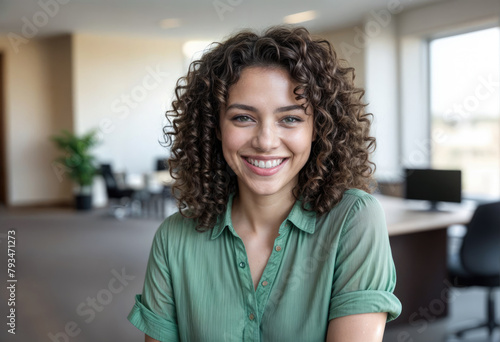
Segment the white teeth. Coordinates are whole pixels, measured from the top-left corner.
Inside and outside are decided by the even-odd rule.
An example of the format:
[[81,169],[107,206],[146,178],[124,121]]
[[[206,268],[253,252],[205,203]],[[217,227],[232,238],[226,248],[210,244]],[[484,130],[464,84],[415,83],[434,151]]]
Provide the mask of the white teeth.
[[262,168],[271,168],[275,167],[279,165],[283,162],[283,159],[277,159],[264,161],[262,160],[258,160],[247,158],[247,161],[251,164],[257,167]]

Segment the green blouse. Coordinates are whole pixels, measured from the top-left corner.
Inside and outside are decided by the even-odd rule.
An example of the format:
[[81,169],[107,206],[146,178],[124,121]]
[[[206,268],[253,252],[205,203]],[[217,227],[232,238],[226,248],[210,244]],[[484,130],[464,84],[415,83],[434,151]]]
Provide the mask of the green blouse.
[[376,312],[388,312],[388,322],[401,313],[401,304],[393,294],[396,278],[389,242],[384,213],[378,201],[372,196],[360,190],[353,189],[345,192],[342,200],[327,214],[320,216],[302,209],[300,201],[296,202],[288,216],[282,223],[272,251],[256,290],[253,285],[244,244],[233,228],[231,218],[232,195],[229,200],[225,214],[220,217],[212,230],[202,233],[195,231],[195,221],[184,217],[177,213],[167,218],[159,227],[152,243],[142,295],[136,295],[135,304],[128,317],[129,321],[146,334],[160,341],[274,341],[325,341],[329,320],[346,315]]

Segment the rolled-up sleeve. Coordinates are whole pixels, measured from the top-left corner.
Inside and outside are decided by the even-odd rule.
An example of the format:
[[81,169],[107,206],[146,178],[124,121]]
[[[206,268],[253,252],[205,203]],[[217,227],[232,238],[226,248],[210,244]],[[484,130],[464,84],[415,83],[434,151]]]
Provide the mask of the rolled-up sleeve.
[[396,283],[396,274],[390,246],[384,212],[377,200],[371,195],[365,194],[354,203],[344,222],[337,251],[329,310],[329,319],[355,314],[381,312],[388,312],[387,322],[397,318],[401,312],[401,303],[393,293]]
[[128,316],[128,320],[141,331],[153,338],[160,341],[179,341],[176,312],[172,284],[169,271],[166,247],[167,229],[163,223],[159,228],[155,234],[149,256],[142,295],[138,294],[135,298],[135,304]]

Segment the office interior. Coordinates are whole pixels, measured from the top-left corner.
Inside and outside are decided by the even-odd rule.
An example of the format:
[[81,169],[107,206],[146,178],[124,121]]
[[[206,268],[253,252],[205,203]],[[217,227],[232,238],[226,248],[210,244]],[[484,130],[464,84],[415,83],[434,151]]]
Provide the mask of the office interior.
[[[492,299],[497,323],[500,319],[500,291],[494,285],[455,286],[448,273],[451,254],[457,256],[476,207],[500,201],[500,2],[496,0],[444,0],[274,1],[217,0],[204,2],[184,1],[128,1],[88,2],[81,0],[0,1],[0,253],[2,341],[139,341],[145,337],[125,319],[134,303],[134,295],[141,292],[152,238],[162,219],[178,210],[169,188],[171,178],[164,162],[171,155],[164,143],[163,128],[169,124],[165,116],[173,100],[176,81],[187,72],[190,63],[213,43],[243,28],[259,29],[286,22],[307,27],[312,34],[330,41],[339,57],[355,69],[355,85],[365,89],[366,111],[374,114],[372,133],[378,141],[374,156],[376,188],[375,193],[385,209],[396,264],[401,266],[401,280],[397,286],[408,304],[399,321],[388,323],[383,341],[500,341],[500,330],[479,329],[457,336],[454,332],[487,320],[487,295]],[[50,138],[66,130],[80,137],[94,130],[97,144],[90,150],[101,173],[92,180],[90,210],[75,209],[77,188],[68,171],[58,160],[62,152]],[[428,200],[405,199],[406,169],[461,170],[461,203],[438,202],[440,211],[427,211]],[[8,331],[11,292],[7,278],[15,267],[16,335]],[[7,251],[10,240],[15,240],[15,266],[9,265]],[[110,194],[110,174],[117,190]]]

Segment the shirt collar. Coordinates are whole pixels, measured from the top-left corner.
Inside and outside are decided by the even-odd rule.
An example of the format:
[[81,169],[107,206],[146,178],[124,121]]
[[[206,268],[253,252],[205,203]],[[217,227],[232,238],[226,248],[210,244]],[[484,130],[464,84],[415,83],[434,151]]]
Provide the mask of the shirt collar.
[[[307,233],[313,234],[315,232],[316,224],[316,213],[313,211],[307,211],[302,208],[302,201],[297,200],[291,210],[286,220],[291,222],[294,226]],[[225,213],[219,215],[216,223],[212,230],[211,239],[215,239],[220,235],[226,227],[235,235],[237,235],[233,229],[231,217],[232,205],[234,197],[234,192],[229,197],[227,204]]]
[[212,238],[212,240],[218,237],[226,227],[230,227],[229,228],[235,235],[233,226],[232,225],[231,215],[233,198],[234,198],[234,193],[231,193],[228,200],[225,213],[218,216],[217,221],[215,225],[212,230],[211,240]]

